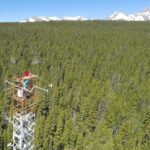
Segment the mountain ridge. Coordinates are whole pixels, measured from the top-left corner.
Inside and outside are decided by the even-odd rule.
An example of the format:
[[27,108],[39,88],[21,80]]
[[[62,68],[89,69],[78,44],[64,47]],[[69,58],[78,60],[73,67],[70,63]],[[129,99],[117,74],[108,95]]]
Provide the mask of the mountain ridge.
[[145,8],[142,12],[138,12],[133,14],[125,14],[124,12],[120,12],[116,11],[109,16],[109,17],[105,19],[95,18],[88,18],[81,16],[68,16],[62,17],[52,16],[48,17],[44,16],[40,16],[32,17],[18,21],[18,22],[22,23],[33,22],[41,22],[58,21],[79,21],[96,20],[103,20],[120,21],[150,21],[150,8],[146,9]]
[[70,16],[62,17],[58,17],[54,16],[50,17],[42,16],[36,16],[38,17],[33,17],[18,21],[21,23],[32,22],[41,22],[46,21],[44,22],[53,21],[66,21],[64,20],[69,21],[84,21],[88,20],[88,19],[82,16],[68,17]]
[[150,21],[150,9],[146,9],[143,11],[138,13],[132,14],[126,14],[122,12],[115,12],[111,15],[109,16],[107,20],[118,21],[120,20],[125,21]]

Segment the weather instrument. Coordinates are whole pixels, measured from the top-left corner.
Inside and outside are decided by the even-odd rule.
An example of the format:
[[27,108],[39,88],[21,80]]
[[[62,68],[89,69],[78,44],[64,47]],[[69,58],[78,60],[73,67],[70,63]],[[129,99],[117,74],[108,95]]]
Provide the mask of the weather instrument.
[[[35,124],[36,126],[35,119],[35,113],[36,105],[38,97],[38,93],[39,91],[43,91],[45,94],[48,93],[48,89],[40,88],[42,87],[37,86],[37,80],[41,78],[36,75],[34,75],[30,73],[31,74],[23,75],[25,76],[14,77],[12,82],[5,80],[6,84],[8,84],[8,88],[4,90],[8,91],[8,89],[11,93],[11,99],[13,103],[13,114],[12,118],[10,118],[7,116],[4,118],[7,120],[12,124],[13,128],[13,142],[6,145],[12,147],[13,150],[33,150],[34,146],[34,138]],[[48,86],[52,87],[52,83]]]

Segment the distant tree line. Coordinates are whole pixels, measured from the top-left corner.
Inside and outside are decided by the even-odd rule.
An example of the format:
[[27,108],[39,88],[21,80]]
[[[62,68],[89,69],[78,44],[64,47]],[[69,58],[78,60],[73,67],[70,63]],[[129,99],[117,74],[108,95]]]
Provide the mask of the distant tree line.
[[0,26],[0,149],[4,150],[8,150],[7,144],[12,142],[12,126],[4,119],[4,115],[12,116],[12,102],[9,96],[2,90],[5,86],[4,79],[10,79],[15,75],[19,75],[26,69],[30,70],[31,72],[40,76],[47,81],[38,83],[43,86],[53,82],[53,87],[48,96],[42,97],[39,101],[37,112],[35,138],[35,150],[149,150],[150,146],[150,41],[150,26],[149,22],[122,22],[100,21],[91,21],[75,22],[64,21],[60,22],[38,23],[1,23]]

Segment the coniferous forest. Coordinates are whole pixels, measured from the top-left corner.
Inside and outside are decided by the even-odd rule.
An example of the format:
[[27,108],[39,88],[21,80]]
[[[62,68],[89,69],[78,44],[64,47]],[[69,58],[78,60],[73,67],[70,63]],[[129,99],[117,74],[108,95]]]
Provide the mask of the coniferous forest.
[[27,69],[33,73],[44,79],[38,84],[44,87],[52,82],[53,87],[47,95],[42,97],[39,101],[36,113],[35,146],[35,150],[150,150],[150,22],[122,22],[100,21],[85,21],[81,22],[57,21],[59,22],[39,23],[1,23],[0,26],[0,150],[8,150],[7,144],[12,142],[12,125],[7,122],[4,118],[5,115],[12,116],[12,102],[10,98],[3,89],[5,88],[4,79],[11,80],[14,75],[21,74]]

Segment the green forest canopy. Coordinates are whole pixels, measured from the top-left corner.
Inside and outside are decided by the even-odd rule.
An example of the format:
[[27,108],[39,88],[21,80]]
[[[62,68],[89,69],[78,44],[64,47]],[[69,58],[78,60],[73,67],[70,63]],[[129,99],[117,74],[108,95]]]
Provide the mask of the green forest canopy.
[[150,22],[122,22],[100,21],[71,22],[63,21],[61,22],[37,23],[1,23],[0,26],[0,117],[0,149],[8,149],[7,144],[12,142],[12,127],[4,119],[4,114],[12,115],[12,105],[11,101],[5,94],[3,90],[5,79],[11,79],[13,75],[21,74],[26,69],[30,70],[31,72],[40,76],[49,83],[53,83],[53,88],[48,96],[40,100],[39,107],[37,111],[37,119],[35,135],[35,149],[42,150],[113,150],[149,150],[150,146]]

